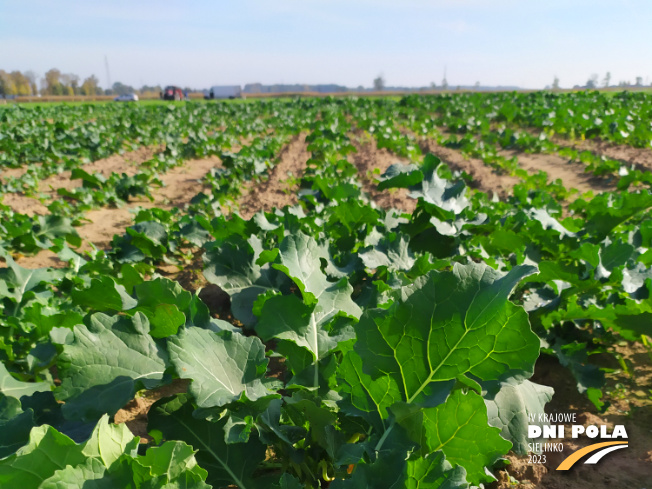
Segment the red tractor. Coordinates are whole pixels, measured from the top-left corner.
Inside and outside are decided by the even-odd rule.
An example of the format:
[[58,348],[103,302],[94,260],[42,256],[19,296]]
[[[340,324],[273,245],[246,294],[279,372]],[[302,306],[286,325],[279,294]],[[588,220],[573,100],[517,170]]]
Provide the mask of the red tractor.
[[171,100],[178,101],[186,99],[186,96],[181,88],[176,86],[167,86],[161,93],[161,98],[164,100]]

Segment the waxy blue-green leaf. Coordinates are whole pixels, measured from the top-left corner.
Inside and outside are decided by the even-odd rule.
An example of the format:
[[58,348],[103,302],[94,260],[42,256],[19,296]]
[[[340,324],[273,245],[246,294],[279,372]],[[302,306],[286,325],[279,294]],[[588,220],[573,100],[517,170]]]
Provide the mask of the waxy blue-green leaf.
[[217,246],[207,245],[207,251],[203,257],[205,265],[203,273],[208,281],[221,287],[231,297],[231,308],[235,318],[242,322],[246,327],[253,327],[258,320],[253,313],[253,305],[260,294],[269,291],[274,291],[281,285],[278,281],[278,274],[267,265],[262,267],[255,262],[262,251],[259,241],[252,238],[248,241],[236,237]]
[[7,370],[4,364],[0,363],[0,394],[12,398],[19,399],[23,396],[30,396],[36,392],[44,392],[52,389],[52,384],[49,382],[22,382],[14,378]]
[[163,377],[167,366],[167,353],[156,343],[149,333],[149,324],[146,317],[141,313],[136,313],[134,317],[117,316],[111,317],[100,312],[90,316],[89,325],[79,325],[74,328],[74,339],[72,343],[63,345],[63,351],[58,360],[59,373],[62,383],[55,392],[57,399],[65,401],[63,408],[64,415],[69,419],[98,419],[104,412],[112,415],[134,397],[135,393],[142,388],[151,389],[163,385],[164,381]]
[[261,382],[266,372],[268,360],[265,356],[265,347],[258,337],[246,337],[241,334],[228,332],[217,334],[211,331],[193,327],[184,330],[177,336],[170,338],[168,342],[170,358],[176,369],[179,377],[193,380],[188,390],[194,396],[199,407],[207,408],[224,405],[240,399],[243,395],[250,400],[255,400],[270,393]]
[[384,266],[392,270],[408,270],[415,264],[415,258],[414,254],[409,248],[409,238],[403,235],[393,236],[393,239],[384,239],[371,249],[358,253],[366,268],[375,269],[381,266]]
[[360,316],[361,310],[350,297],[354,289],[347,283],[339,282],[333,283],[328,281],[326,276],[321,269],[321,259],[328,260],[329,256],[327,250],[319,245],[315,239],[300,232],[294,235],[287,236],[281,244],[279,256],[273,267],[285,273],[296,285],[302,293],[305,304],[309,305],[318,304],[315,313],[315,320],[319,323],[324,323],[336,315],[343,314],[356,318]]
[[[312,238],[302,233],[296,235],[286,237],[282,244],[274,267],[287,274],[302,291],[303,300],[291,295],[271,297],[265,301],[256,330],[265,342],[273,338],[292,342],[312,355],[314,368],[312,382],[314,387],[319,384],[318,365],[340,342],[352,338],[353,334],[351,329],[344,328],[333,331],[328,328],[330,321],[339,316],[357,319],[362,311],[350,297],[354,290],[345,278],[330,283],[321,268],[321,257],[328,257],[327,252]],[[304,362],[294,362],[290,359],[291,363],[298,364]]]
[[[501,429],[501,436],[512,443],[514,452],[521,455],[526,455],[530,450],[528,444],[540,441],[528,438],[528,425],[543,425],[539,420],[544,411],[545,404],[551,400],[554,393],[554,389],[525,380],[521,382],[511,379],[501,383],[491,383],[489,390],[484,396],[488,418],[490,425]],[[535,421],[530,421],[532,416]]]

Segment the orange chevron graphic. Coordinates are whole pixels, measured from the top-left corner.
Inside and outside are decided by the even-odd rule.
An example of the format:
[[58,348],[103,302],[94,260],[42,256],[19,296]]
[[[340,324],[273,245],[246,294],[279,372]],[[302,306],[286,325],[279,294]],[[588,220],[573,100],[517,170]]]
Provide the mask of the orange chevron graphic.
[[626,446],[629,442],[619,441],[612,442],[605,442],[593,444],[586,447],[580,449],[576,451],[570,455],[558,466],[556,470],[568,470],[580,459],[584,456],[601,448],[616,445],[621,445]]

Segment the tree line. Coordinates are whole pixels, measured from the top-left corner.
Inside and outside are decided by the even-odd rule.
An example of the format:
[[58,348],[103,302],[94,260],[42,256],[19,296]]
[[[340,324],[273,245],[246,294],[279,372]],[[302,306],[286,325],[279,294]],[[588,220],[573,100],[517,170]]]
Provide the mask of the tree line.
[[0,97],[15,96],[58,95],[70,96],[79,95],[83,96],[104,95],[121,95],[129,93],[137,93],[141,94],[152,93],[158,95],[161,90],[161,86],[151,86],[145,85],[139,89],[116,81],[108,90],[100,87],[98,77],[92,75],[82,80],[78,75],[70,73],[63,73],[58,69],[52,68],[39,78],[37,74],[32,71],[14,71],[10,72],[0,69]]

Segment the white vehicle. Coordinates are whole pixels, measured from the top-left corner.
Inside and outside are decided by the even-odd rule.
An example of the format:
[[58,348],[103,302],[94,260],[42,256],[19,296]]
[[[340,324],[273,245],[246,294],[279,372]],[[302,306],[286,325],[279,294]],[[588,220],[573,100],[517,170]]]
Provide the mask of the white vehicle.
[[205,99],[231,99],[238,98],[242,97],[241,87],[239,86],[214,86],[210,88],[208,92],[204,96]]
[[133,94],[125,94],[118,96],[114,98],[114,101],[121,102],[138,101],[139,99],[137,95],[132,93]]

